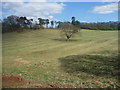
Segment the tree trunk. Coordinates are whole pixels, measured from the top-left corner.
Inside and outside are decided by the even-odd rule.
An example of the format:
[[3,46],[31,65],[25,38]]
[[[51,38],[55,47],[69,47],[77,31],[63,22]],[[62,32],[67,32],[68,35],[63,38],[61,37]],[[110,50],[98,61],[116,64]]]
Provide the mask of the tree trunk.
[[67,40],[68,42],[70,38],[67,34]]

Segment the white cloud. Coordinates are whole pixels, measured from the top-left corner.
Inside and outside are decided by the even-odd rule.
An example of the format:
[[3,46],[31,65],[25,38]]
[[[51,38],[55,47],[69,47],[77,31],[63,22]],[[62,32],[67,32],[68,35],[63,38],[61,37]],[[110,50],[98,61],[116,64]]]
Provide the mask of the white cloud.
[[54,17],[53,16],[49,16],[49,19],[53,19]]
[[2,16],[2,11],[0,11],[0,19],[3,19],[1,18]]
[[2,0],[2,2],[118,2],[120,0]]
[[52,21],[57,21],[59,20],[53,17],[55,16],[49,16],[49,20]]
[[119,2],[119,0],[102,0],[102,2]]
[[49,3],[41,2],[37,3],[39,2],[35,3],[34,2],[30,3],[16,2],[5,2],[2,4],[2,8],[8,9],[9,10],[8,12],[4,12],[4,15],[9,16],[7,15],[13,14],[19,16],[34,17],[34,19],[39,17],[44,18],[49,18],[49,15],[51,18],[51,15],[56,14],[62,13],[62,11],[64,8],[65,4],[61,3],[57,4],[59,3]]
[[2,0],[2,2],[46,2],[46,0]]
[[118,10],[118,3],[113,3],[111,4],[110,4],[102,6],[95,6],[93,10],[94,13],[103,14],[107,14],[112,13]]
[[2,3],[0,3],[0,20],[2,16]]
[[2,0],[2,2],[65,2],[69,0],[67,0]]

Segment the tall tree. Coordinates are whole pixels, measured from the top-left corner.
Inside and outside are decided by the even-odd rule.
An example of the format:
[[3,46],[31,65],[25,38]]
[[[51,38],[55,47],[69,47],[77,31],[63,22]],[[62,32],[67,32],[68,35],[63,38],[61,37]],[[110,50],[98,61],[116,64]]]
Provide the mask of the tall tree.
[[12,32],[17,30],[20,29],[20,25],[18,21],[19,17],[14,15],[10,15],[12,16],[9,16],[5,19],[4,19],[2,24],[3,28],[2,26],[3,32],[3,33],[6,32]]
[[43,23],[41,24],[45,26],[46,22],[46,19],[42,19]]
[[25,27],[27,24],[27,18],[25,17],[20,17],[18,20],[18,21],[21,26],[21,27]]
[[75,17],[72,17],[72,24],[75,25]]
[[27,19],[27,23],[30,27],[31,29],[32,27],[32,23],[33,19]]
[[54,22],[52,20],[51,23],[52,28],[53,28]]
[[46,19],[46,28],[48,28],[49,20],[50,19]]
[[39,22],[39,24],[41,27],[44,23],[44,19],[40,18],[38,18]]

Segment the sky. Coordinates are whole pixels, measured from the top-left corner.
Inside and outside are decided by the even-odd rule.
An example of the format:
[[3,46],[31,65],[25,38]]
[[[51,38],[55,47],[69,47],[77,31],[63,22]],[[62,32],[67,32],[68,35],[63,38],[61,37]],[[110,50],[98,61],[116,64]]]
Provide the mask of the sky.
[[35,20],[33,21],[38,21],[37,18],[42,18],[47,19],[47,18],[51,20],[58,21],[71,21],[71,17],[76,17],[76,21],[77,20],[81,22],[103,22],[114,21],[118,21],[118,3],[116,2],[51,2],[30,2],[26,1],[28,2],[2,2],[2,19],[5,18],[10,15],[25,16],[29,19],[31,18]]

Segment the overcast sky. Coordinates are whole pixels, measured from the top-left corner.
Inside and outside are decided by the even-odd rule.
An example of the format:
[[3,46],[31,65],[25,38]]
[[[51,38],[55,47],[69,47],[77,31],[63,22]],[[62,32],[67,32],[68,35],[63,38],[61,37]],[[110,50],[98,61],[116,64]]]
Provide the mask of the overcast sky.
[[33,18],[35,20],[40,17],[43,18],[47,18],[51,20],[62,21],[71,21],[71,17],[73,16],[77,17],[75,18],[81,22],[98,22],[117,21],[118,19],[118,3],[116,2],[64,2],[64,0],[63,1],[62,3],[58,2],[54,2],[50,3],[51,2],[45,2],[45,0],[41,0],[44,2],[29,2],[24,0],[23,2],[2,2],[2,17],[4,18],[10,15],[25,16],[28,18]]

